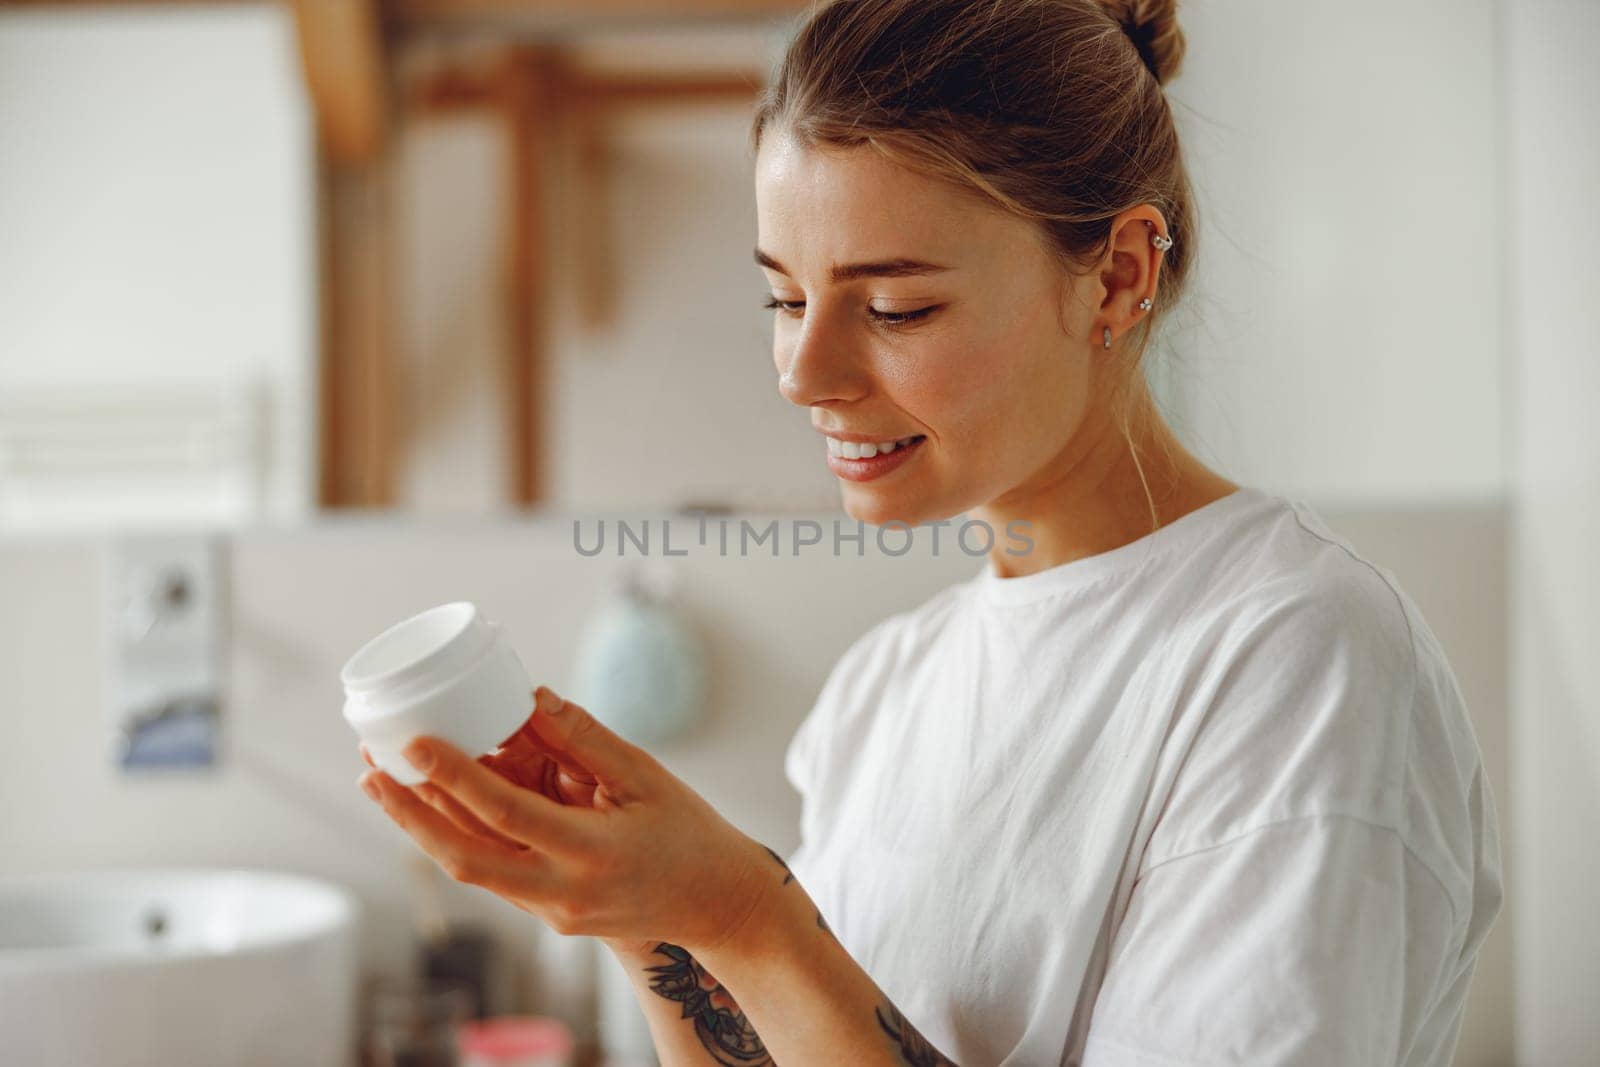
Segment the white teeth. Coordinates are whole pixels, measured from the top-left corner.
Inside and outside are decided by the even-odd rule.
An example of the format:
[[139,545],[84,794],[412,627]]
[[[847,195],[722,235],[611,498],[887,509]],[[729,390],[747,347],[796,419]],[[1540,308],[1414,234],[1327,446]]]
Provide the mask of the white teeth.
[[861,443],[842,441],[832,437],[826,437],[828,454],[838,457],[852,459],[862,459],[892,452],[898,448],[906,446],[915,439],[914,435],[906,438],[880,443],[869,442]]

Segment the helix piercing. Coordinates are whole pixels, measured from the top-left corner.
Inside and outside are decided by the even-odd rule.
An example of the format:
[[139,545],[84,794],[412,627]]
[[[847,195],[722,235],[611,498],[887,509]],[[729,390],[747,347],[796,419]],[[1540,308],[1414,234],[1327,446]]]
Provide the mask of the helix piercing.
[[1159,250],[1165,251],[1171,248],[1174,242],[1172,238],[1154,232],[1151,236],[1151,243]]

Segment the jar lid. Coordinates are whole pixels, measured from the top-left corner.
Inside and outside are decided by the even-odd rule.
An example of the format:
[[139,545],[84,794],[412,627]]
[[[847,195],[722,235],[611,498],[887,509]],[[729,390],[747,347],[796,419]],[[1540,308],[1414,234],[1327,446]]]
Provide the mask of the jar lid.
[[480,653],[487,642],[482,618],[475,604],[469,601],[457,601],[436,606],[394,624],[367,642],[350,657],[340,671],[341,682],[347,690],[363,693],[404,684],[422,674],[460,668]]
[[492,1062],[498,1059],[510,1059],[531,1054],[570,1054],[573,1049],[573,1038],[567,1025],[557,1018],[523,1015],[503,1015],[459,1023],[456,1028],[457,1047],[460,1053],[473,1055]]

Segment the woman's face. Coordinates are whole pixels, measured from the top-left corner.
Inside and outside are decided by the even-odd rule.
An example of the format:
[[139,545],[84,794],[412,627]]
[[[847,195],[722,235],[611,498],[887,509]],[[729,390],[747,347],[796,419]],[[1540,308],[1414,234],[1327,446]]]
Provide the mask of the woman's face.
[[912,525],[957,515],[991,503],[1026,485],[1045,485],[1066,474],[1068,445],[1090,406],[1094,367],[1087,341],[1097,309],[1076,294],[1097,287],[1069,284],[1050,259],[1033,225],[962,191],[897,165],[867,146],[848,150],[806,147],[778,129],[765,134],[756,161],[758,257],[776,299],[774,357],[784,397],[810,410],[810,422],[821,434],[882,443],[918,436],[923,440],[868,461],[832,457],[819,441],[819,457],[839,476],[846,513],[876,526],[895,519]]

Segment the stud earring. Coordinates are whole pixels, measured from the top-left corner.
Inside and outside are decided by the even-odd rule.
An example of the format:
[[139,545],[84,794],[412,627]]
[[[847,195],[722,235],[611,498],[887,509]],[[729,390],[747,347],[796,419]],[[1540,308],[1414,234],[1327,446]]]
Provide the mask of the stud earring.
[[1153,305],[1152,301],[1148,296],[1140,301],[1138,307],[1142,310],[1149,311]]
[[1103,327],[1103,349],[1111,349],[1111,331],[1109,326]]

